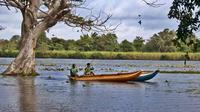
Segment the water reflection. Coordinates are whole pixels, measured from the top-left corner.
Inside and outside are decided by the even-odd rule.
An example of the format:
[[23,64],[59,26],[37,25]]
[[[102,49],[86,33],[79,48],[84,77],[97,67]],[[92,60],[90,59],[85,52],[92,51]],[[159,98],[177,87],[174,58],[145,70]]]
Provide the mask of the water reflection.
[[[46,59],[45,59],[39,59],[38,62],[38,72],[42,74],[35,78],[29,78],[25,77],[21,78],[15,77],[8,77],[2,78],[0,75],[0,112],[73,112],[71,111],[78,112],[117,112],[143,112],[147,110],[151,112],[200,112],[200,92],[199,88],[200,82],[200,75],[187,74],[162,74],[147,82],[142,83],[140,82],[116,83],[110,82],[97,82],[73,81],[75,82],[67,81],[66,83],[67,75],[69,75],[68,68],[70,64],[74,63],[83,67],[89,60]],[[95,66],[100,75],[102,73],[116,72],[123,70],[127,70],[132,71],[140,69],[147,70],[154,70],[158,67],[162,70],[180,70],[184,69],[187,70],[191,68],[179,68],[179,61],[151,61],[121,60],[94,60],[97,62]],[[48,71],[40,68],[42,67],[49,68],[53,66],[57,68],[62,68],[64,67],[65,71]],[[0,60],[0,71],[3,71],[7,67],[1,64],[8,64],[7,60],[10,62],[10,59],[1,59]],[[200,70],[200,62],[191,62],[192,65],[196,65],[194,69]],[[104,68],[110,68],[115,71],[108,71]],[[174,66],[168,66],[169,64]]]
[[19,96],[20,112],[37,112],[36,105],[36,95],[34,83],[35,78],[31,77],[20,77],[16,80],[18,80],[19,94],[20,92]]

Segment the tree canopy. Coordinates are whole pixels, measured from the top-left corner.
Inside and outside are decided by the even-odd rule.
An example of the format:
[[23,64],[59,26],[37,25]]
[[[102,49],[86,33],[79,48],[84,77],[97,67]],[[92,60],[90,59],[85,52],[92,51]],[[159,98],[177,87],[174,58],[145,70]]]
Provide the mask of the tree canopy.
[[187,39],[187,38],[191,38],[192,34],[199,29],[200,25],[200,0],[174,0],[173,3],[173,4],[170,9],[169,14],[168,13],[169,18],[174,18],[180,21],[180,23],[177,30],[177,39],[183,41],[185,44]]
[[[40,35],[38,43],[37,42],[36,50],[41,51],[63,50],[78,51],[115,51],[130,52],[134,51],[141,52],[186,52],[199,52],[200,50],[200,39],[193,35],[192,40],[195,43],[189,46],[180,40],[176,42],[173,42],[176,37],[177,39],[176,33],[174,30],[164,29],[164,30],[154,34],[147,40],[143,39],[143,37],[137,36],[135,38],[132,42],[125,39],[120,42],[118,42],[118,38],[116,34],[110,33],[98,35],[97,33],[85,34],[81,36],[78,40],[74,40],[72,39],[66,40],[59,37],[48,37],[44,32]],[[0,50],[19,50],[19,48],[18,44],[21,37],[18,35],[14,35],[10,40],[6,40],[0,39]]]

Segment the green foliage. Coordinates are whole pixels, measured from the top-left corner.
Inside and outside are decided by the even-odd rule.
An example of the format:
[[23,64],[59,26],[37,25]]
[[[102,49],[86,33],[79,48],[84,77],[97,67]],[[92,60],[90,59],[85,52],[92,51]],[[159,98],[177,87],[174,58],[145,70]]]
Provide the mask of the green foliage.
[[122,41],[120,45],[120,51],[128,52],[131,51],[135,51],[135,48],[133,44],[125,39],[125,40]]
[[91,51],[93,49],[92,42],[93,44],[93,39],[88,35],[84,35],[79,38],[81,39],[77,41],[77,45],[80,46],[79,50],[82,51]]
[[76,45],[79,47],[75,47],[79,49],[77,50],[84,51],[117,51],[119,49],[119,45],[117,41],[117,36],[115,34],[111,34],[111,33],[99,35],[95,33],[94,33],[90,35],[84,35],[80,37],[80,39],[75,42],[74,41],[74,45]]
[[8,42],[8,40],[0,40],[0,49],[5,50],[18,50],[19,48],[20,36],[19,35],[15,35],[12,37],[11,38]]
[[58,43],[54,43],[52,47],[51,45],[51,50],[64,50],[64,46],[63,45]]
[[133,44],[136,50],[137,51],[141,51],[144,46],[144,44],[145,40],[141,37],[139,36],[135,36],[137,37],[133,40]]
[[[53,50],[55,51],[36,51],[36,57],[39,58],[64,58],[81,59],[118,59],[135,60],[184,60],[185,58],[185,53],[181,52],[164,53],[152,52],[114,52],[96,51],[90,51],[86,52],[74,51],[68,51],[62,50],[64,51],[58,50],[60,51]],[[10,50],[2,51],[0,49],[0,57],[14,57],[17,55],[18,51],[8,51]],[[200,61],[200,53],[189,53],[190,60]]]
[[93,42],[94,50],[99,51],[117,51],[119,48],[119,44],[117,40],[117,36],[114,34],[110,33],[101,35],[102,36],[98,36],[98,35],[94,33],[90,36],[92,36]]
[[7,40],[5,40],[1,39],[0,42],[0,49],[4,51],[5,50],[7,49],[7,45],[9,41]]
[[173,4],[170,9],[169,14],[168,13],[169,18],[174,18],[180,21],[180,23],[177,30],[177,34],[178,38],[176,39],[183,41],[185,43],[188,38],[190,38],[194,31],[197,31],[200,26],[200,19],[199,21],[200,12],[199,7],[200,9],[200,1],[198,0],[174,0],[173,3]]
[[196,52],[200,52],[200,39],[197,39],[195,45],[194,43],[193,51]]
[[45,32],[44,32],[39,36],[38,41],[36,45],[36,49],[39,50],[43,51],[46,50],[50,50],[50,45],[49,45],[51,42],[52,41],[48,38],[47,37]]
[[[120,43],[118,43],[117,38],[118,37],[114,34],[110,33],[99,35],[97,33],[93,33],[90,35],[86,34],[81,36],[79,40],[72,40],[74,39],[67,40],[56,37],[52,37],[51,39],[46,36],[45,32],[41,34],[39,38],[36,46],[36,50],[39,51],[62,51],[66,50],[79,52],[80,51],[109,51],[120,52],[118,51],[125,52],[130,52],[134,51],[141,52],[174,52],[178,51],[183,52],[200,52],[200,41],[194,34],[189,38],[185,41],[189,44],[186,44],[179,40],[177,41],[173,41],[176,37],[176,32],[172,30],[166,29],[164,29],[164,30],[156,34],[154,34],[145,44],[145,40],[141,37],[137,36],[133,41],[134,42],[129,42],[128,40],[124,40]],[[20,40],[20,36],[16,35],[14,35],[10,40],[6,40],[0,39],[0,50],[4,51],[7,50],[11,51],[14,50],[19,50]],[[93,54],[92,58],[93,57],[97,58],[102,57],[102,55],[103,54]],[[121,57],[132,58],[132,56],[128,55],[123,57],[120,53],[117,57]],[[88,57],[86,56],[81,56],[86,58]],[[107,56],[103,56],[105,59],[106,57]]]
[[101,38],[102,38],[100,42],[101,45],[104,45],[104,48],[101,50],[106,51],[117,51],[119,46],[117,45],[119,45],[117,40],[117,36],[114,34],[109,33],[107,34],[103,34]]
[[164,29],[163,31],[158,33],[159,34],[154,34],[146,44],[145,47],[144,51],[157,52],[173,52],[177,50],[173,42],[173,41],[176,37],[176,33],[173,31],[168,30],[170,29]]
[[64,46],[65,50],[74,50],[75,51],[79,49],[79,46],[78,46],[76,41],[74,40],[73,40],[69,39],[71,40],[66,40]]

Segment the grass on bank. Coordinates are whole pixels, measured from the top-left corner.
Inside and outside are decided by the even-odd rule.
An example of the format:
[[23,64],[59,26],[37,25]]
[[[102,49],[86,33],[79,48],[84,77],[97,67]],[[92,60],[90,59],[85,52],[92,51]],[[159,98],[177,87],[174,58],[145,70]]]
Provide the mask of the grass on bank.
[[200,71],[160,71],[160,73],[170,73],[168,74],[172,73],[185,74],[200,74]]
[[[184,60],[185,56],[185,53],[181,52],[163,52],[165,53],[157,52],[117,52],[99,51],[90,51],[86,52],[76,51],[36,51],[36,57],[39,58],[61,58],[86,59],[114,59],[139,60]],[[10,50],[2,51],[0,49],[0,57],[16,57],[18,51],[14,50]],[[197,61],[199,61],[200,59],[200,53],[189,53],[190,60]]]

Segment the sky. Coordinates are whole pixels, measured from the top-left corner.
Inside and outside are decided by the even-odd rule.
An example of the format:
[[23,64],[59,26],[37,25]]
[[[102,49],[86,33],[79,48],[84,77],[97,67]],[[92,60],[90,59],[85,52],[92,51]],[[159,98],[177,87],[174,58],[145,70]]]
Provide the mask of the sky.
[[[149,39],[152,35],[161,31],[167,28],[174,30],[176,30],[179,22],[173,19],[168,19],[167,15],[168,13],[173,0],[158,0],[158,4],[159,3],[165,4],[157,8],[153,7],[151,7],[146,4],[141,0],[87,0],[87,1],[84,6],[85,6],[90,9],[93,9],[93,14],[98,15],[100,11],[104,14],[111,14],[112,16],[110,20],[109,20],[107,24],[111,24],[111,25],[115,26],[119,25],[115,31],[114,33],[116,33],[118,37],[119,42],[125,39],[132,41],[137,36],[141,36],[145,39]],[[3,39],[9,39],[14,35],[20,35],[20,27],[22,19],[20,12],[18,12],[13,9],[8,11],[6,7],[0,7],[0,24],[4,27],[6,27],[6,29],[2,31],[0,31],[0,38]],[[76,31],[79,29],[69,27],[62,23],[58,23],[56,26],[52,27],[49,31],[49,33],[47,33],[48,37],[56,36],[57,37],[67,39],[74,39],[76,40],[80,38],[80,35],[84,34]],[[85,11],[81,10],[78,10],[78,13],[85,16],[85,15],[90,14],[90,11],[86,10]],[[142,20],[142,24],[141,25],[137,22],[141,19]],[[141,17],[137,16],[141,14]],[[148,0],[146,1],[150,1],[152,0]],[[86,33],[88,32],[83,32]]]

